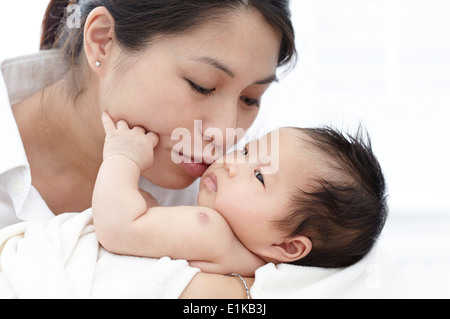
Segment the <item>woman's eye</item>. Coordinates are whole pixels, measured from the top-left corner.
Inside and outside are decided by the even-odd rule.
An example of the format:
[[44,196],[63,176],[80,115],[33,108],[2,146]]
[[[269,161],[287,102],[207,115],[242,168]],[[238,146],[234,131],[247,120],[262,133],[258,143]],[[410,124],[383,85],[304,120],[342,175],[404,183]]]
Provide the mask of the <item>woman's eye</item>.
[[258,99],[254,99],[244,96],[240,97],[241,101],[245,103],[246,105],[251,106],[260,107],[260,105],[261,101]]
[[257,171],[255,171],[255,177],[264,185],[265,185],[264,178],[261,172]]
[[212,94],[216,90],[215,88],[213,89],[205,88],[191,81],[192,80],[185,79],[193,90],[197,93],[199,93],[203,95],[208,96]]

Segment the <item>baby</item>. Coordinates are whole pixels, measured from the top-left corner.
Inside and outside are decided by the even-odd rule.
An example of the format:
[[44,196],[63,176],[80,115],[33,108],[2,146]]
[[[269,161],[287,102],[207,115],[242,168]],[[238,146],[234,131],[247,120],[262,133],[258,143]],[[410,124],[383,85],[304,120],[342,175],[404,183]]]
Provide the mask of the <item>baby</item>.
[[158,136],[139,127],[129,128],[126,122],[120,120],[116,125],[106,113],[102,117],[106,135],[103,164],[100,169],[93,195],[93,215],[97,236],[103,247],[113,253],[155,258],[168,257],[188,260],[191,266],[200,268],[204,272],[223,274],[235,273],[253,277],[256,269],[269,262],[333,268],[349,266],[359,261],[371,250],[385,223],[387,212],[385,183],[381,169],[371,149],[370,142],[364,143],[360,134],[355,138],[345,136],[331,129],[311,129],[283,128],[279,130],[279,145],[267,145],[279,148],[279,170],[275,173],[265,174],[266,164],[258,159],[257,147],[247,147],[242,151],[233,152],[210,166],[201,178],[197,206],[183,207],[160,207],[151,195],[140,190],[138,184],[141,173],[152,166],[153,150],[158,143]]

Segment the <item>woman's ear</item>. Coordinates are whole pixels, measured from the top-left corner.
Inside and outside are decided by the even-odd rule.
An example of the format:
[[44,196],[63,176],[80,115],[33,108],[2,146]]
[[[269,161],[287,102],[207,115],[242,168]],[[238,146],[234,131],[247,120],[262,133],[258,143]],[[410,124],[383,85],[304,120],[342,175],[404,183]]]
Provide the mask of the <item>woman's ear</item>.
[[299,260],[305,257],[311,252],[312,248],[312,241],[308,237],[304,236],[297,236],[295,237],[286,239],[285,241],[279,244],[273,245],[271,254],[271,258],[278,260],[280,262],[287,263]]
[[90,67],[95,71],[101,66],[105,66],[112,60],[115,37],[114,28],[115,23],[114,19],[108,10],[104,7],[97,7],[89,14],[85,24],[84,35],[84,49]]

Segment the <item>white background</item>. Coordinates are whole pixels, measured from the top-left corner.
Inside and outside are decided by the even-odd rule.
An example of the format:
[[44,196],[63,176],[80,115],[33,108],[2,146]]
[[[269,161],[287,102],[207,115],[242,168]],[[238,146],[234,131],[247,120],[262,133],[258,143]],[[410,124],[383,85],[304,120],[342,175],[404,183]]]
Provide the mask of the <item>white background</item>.
[[[297,67],[271,88],[264,98],[262,111],[255,127],[267,129],[287,125],[308,127],[329,124],[353,132],[360,122],[369,130],[375,151],[384,169],[389,189],[391,214],[380,244],[402,269],[407,279],[427,297],[450,297],[450,186],[450,133],[448,123],[450,119],[450,0],[292,0],[293,19],[296,30],[299,55]],[[36,52],[39,45],[40,25],[48,0],[3,1],[0,8],[0,59]]]

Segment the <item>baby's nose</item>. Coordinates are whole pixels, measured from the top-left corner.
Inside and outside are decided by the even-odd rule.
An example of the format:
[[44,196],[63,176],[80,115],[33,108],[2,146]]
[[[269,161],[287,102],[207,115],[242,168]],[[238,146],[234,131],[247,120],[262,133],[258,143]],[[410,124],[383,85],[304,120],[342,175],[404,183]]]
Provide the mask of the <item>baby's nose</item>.
[[228,177],[233,178],[237,176],[239,168],[238,169],[238,164],[234,163],[228,163],[226,164],[226,168],[228,176]]

